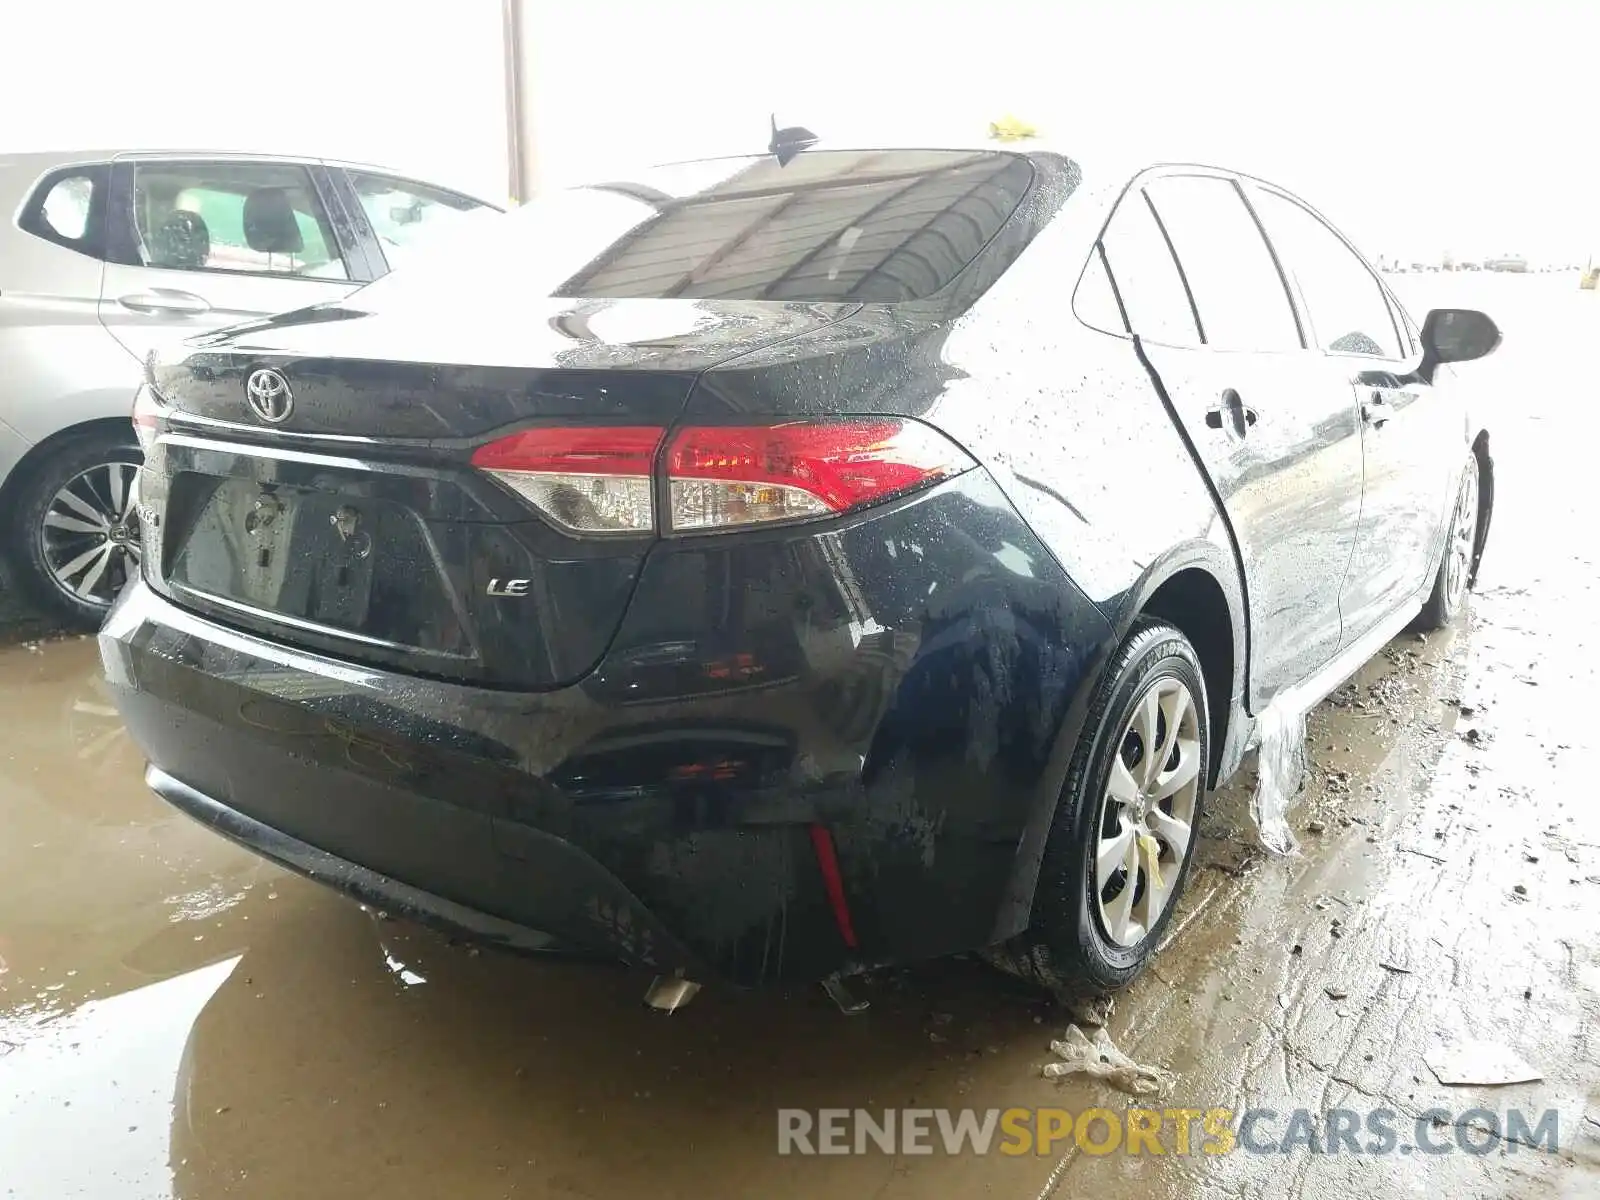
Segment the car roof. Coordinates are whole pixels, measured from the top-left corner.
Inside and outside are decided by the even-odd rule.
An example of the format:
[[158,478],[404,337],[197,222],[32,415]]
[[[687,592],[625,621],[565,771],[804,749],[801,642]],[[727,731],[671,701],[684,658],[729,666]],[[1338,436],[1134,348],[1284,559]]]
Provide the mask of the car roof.
[[[1109,187],[1120,187],[1147,169],[1185,168],[1232,175],[1278,186],[1245,171],[1219,164],[1201,162],[1177,149],[1152,142],[1147,145],[1121,138],[1088,147],[1073,139],[1038,135],[1014,139],[996,138],[984,130],[971,130],[964,126],[954,131],[940,131],[937,136],[900,139],[853,138],[836,140],[823,137],[798,155],[823,153],[910,152],[1003,152],[1035,160],[1070,161],[1081,170],[1084,183],[1094,190]],[[765,151],[758,149],[741,153],[707,154],[652,165],[673,166],[727,159],[763,157]],[[593,183],[599,180],[590,179],[579,182]]]
[[[821,139],[797,153],[789,162],[801,162],[808,156],[827,154],[873,154],[1006,153],[1029,158],[1069,158],[1081,164],[1081,159],[1066,146],[1036,138],[1009,141],[983,136],[962,136],[951,137],[886,139],[862,138],[833,140]],[[764,158],[772,152],[768,148],[731,149],[651,162],[651,166],[668,167],[695,163]]]
[[403,169],[383,164],[311,154],[299,155],[205,148],[142,147],[108,149],[79,149],[9,153],[0,149],[0,173],[14,171],[23,177],[25,187],[30,187],[43,175],[59,167],[81,164],[94,164],[134,158],[172,161],[209,160],[223,162],[305,163],[318,162],[330,167],[381,174],[431,187],[470,199],[498,212],[505,212],[505,200],[487,200],[482,194],[439,179],[426,172]]
[[[209,147],[144,146],[111,148],[81,148],[11,152],[0,150],[0,168],[15,166],[27,167],[42,172],[58,166],[109,162],[117,159],[140,158],[180,161],[195,159],[226,161],[285,162],[295,163],[316,162],[347,169],[368,170],[415,180],[420,183],[433,182],[417,173],[375,163],[343,159],[315,154],[290,154],[241,150],[225,150]],[[461,190],[445,184],[438,185],[456,191]]]

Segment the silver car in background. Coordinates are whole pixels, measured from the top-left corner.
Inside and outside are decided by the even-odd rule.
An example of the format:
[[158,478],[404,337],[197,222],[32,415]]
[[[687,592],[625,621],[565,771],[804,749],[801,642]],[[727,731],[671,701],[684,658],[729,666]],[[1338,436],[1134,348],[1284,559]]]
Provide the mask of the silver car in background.
[[314,159],[204,152],[105,152],[0,154],[0,471],[0,549],[16,582],[40,603],[83,625],[96,625],[125,581],[138,569],[137,523],[128,518],[140,458],[130,419],[131,401],[145,355],[173,342],[237,322],[339,298],[398,266],[441,231],[496,210],[479,200],[379,168]]

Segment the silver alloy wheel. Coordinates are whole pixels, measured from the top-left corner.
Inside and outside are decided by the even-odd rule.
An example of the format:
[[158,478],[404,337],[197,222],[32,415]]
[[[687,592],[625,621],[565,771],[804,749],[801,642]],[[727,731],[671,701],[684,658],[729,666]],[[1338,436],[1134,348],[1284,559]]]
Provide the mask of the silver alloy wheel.
[[135,485],[139,468],[135,463],[112,461],[94,465],[68,481],[52,498],[38,531],[41,556],[55,586],[76,603],[107,608],[126,582],[137,572],[141,554],[134,511]]
[[1467,466],[1463,472],[1451,527],[1451,540],[1446,549],[1446,590],[1450,611],[1454,611],[1459,605],[1464,594],[1470,571],[1475,542],[1478,513],[1479,469],[1476,455],[1469,455]]
[[1142,695],[1119,741],[1099,813],[1092,880],[1101,925],[1111,942],[1128,948],[1143,940],[1168,908],[1180,873],[1195,841],[1193,827],[1199,798],[1201,754],[1198,712],[1193,694],[1183,680],[1160,678]]

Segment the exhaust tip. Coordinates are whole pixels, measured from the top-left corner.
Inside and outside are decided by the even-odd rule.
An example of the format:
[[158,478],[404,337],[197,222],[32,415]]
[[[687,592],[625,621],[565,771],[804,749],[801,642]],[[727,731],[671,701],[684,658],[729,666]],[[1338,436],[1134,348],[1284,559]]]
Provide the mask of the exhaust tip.
[[667,978],[657,977],[647,990],[644,999],[646,1005],[659,1011],[672,1012],[688,1004],[700,990],[701,984],[679,977]]

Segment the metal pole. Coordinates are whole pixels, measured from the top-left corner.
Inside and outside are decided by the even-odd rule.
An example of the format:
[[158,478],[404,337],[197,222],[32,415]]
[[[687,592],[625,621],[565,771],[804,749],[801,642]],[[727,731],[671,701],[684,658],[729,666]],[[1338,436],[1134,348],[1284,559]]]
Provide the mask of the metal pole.
[[514,202],[521,203],[529,199],[533,189],[533,154],[525,128],[526,116],[523,43],[522,0],[502,0],[502,36],[504,56],[505,98],[505,117],[507,136],[508,194]]

